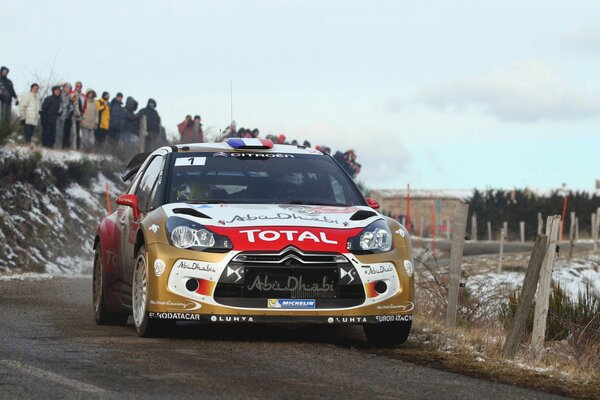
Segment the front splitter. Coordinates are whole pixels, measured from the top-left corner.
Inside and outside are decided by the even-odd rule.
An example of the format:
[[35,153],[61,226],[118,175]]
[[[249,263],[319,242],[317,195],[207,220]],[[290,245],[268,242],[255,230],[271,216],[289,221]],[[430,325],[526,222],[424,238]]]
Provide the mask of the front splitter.
[[373,324],[389,322],[408,322],[413,320],[413,314],[393,315],[361,316],[286,316],[252,315],[215,315],[191,313],[171,312],[150,312],[149,317],[155,319],[163,319],[185,321],[194,321],[216,323],[262,323],[269,324],[274,323],[297,324]]

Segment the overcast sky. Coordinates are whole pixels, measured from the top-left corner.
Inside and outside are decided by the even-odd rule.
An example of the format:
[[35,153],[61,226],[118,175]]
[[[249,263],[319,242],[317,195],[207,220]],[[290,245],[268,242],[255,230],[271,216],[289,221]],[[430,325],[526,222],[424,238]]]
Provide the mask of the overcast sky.
[[241,1],[5,1],[0,14],[0,64],[8,66],[17,91],[23,93],[31,82],[52,75],[58,80],[80,81],[97,91],[122,92],[145,104],[149,96],[155,98],[166,129],[172,133],[186,114],[201,114],[206,127],[219,131],[230,122],[230,84],[233,80],[233,117],[241,127],[259,128],[263,134],[273,133],[338,149],[354,148],[363,167],[359,179],[372,188],[413,187],[427,189],[452,188],[558,188],[565,182],[568,188],[591,190],[600,175],[600,2],[594,1]]

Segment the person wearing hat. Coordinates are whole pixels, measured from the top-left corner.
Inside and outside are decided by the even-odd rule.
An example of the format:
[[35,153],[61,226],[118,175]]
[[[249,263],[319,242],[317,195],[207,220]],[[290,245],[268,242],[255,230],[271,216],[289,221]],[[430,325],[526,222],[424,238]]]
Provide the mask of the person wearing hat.
[[52,87],[51,94],[44,99],[41,110],[42,132],[42,146],[52,148],[54,145],[56,138],[56,130],[57,120],[61,113],[61,88],[58,84]]
[[110,124],[110,109],[109,102],[110,96],[109,92],[104,91],[100,99],[96,101],[96,105],[98,109],[99,115],[99,123],[98,127],[95,132],[96,146],[99,150],[104,144],[108,136],[108,132]]
[[83,150],[90,150],[94,144],[94,133],[98,126],[99,112],[95,100],[96,96],[96,92],[89,88],[86,92],[86,100],[83,107],[83,112],[81,124],[81,142]]
[[3,65],[0,69],[0,121],[9,121],[11,114],[11,110],[12,98],[16,101],[15,105],[19,105],[18,98],[15,92],[12,81],[7,77],[9,72],[8,68]]
[[36,127],[38,123],[40,115],[40,100],[38,95],[39,87],[37,83],[31,85],[30,92],[25,95],[19,106],[20,119],[24,122],[24,131],[26,143],[30,144]]
[[202,143],[204,142],[203,137],[203,131],[202,126],[201,119],[200,115],[195,115],[193,120],[194,124],[193,129],[195,139],[197,143]]

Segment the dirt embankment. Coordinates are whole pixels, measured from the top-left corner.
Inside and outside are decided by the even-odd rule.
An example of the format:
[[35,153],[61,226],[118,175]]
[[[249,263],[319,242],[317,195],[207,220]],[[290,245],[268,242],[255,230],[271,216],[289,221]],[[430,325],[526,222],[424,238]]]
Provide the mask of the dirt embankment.
[[107,183],[113,208],[115,199],[125,188],[119,177],[123,164],[113,156],[89,154],[69,151],[59,151],[27,147],[11,146],[0,149],[0,274],[27,272],[84,272],[90,267],[93,235],[102,216],[107,215],[106,188]]

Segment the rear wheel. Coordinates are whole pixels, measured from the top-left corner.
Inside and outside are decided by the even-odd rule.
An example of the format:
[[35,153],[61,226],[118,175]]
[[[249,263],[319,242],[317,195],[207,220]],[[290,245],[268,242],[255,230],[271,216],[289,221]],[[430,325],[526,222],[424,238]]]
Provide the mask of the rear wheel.
[[99,243],[95,251],[93,271],[93,303],[95,319],[95,322],[100,325],[107,325],[111,324],[116,325],[127,325],[128,314],[122,313],[109,312],[106,308],[103,284],[103,264],[101,243]]
[[142,244],[138,252],[133,273],[132,286],[132,305],[134,321],[137,333],[141,337],[154,337],[163,336],[169,333],[169,329],[174,325],[174,321],[151,319],[147,311],[148,295],[148,284],[147,253],[145,248]]
[[407,339],[410,333],[412,321],[400,321],[396,322],[385,322],[377,324],[366,324],[362,326],[366,337],[369,344],[377,346],[394,346],[403,344]]

